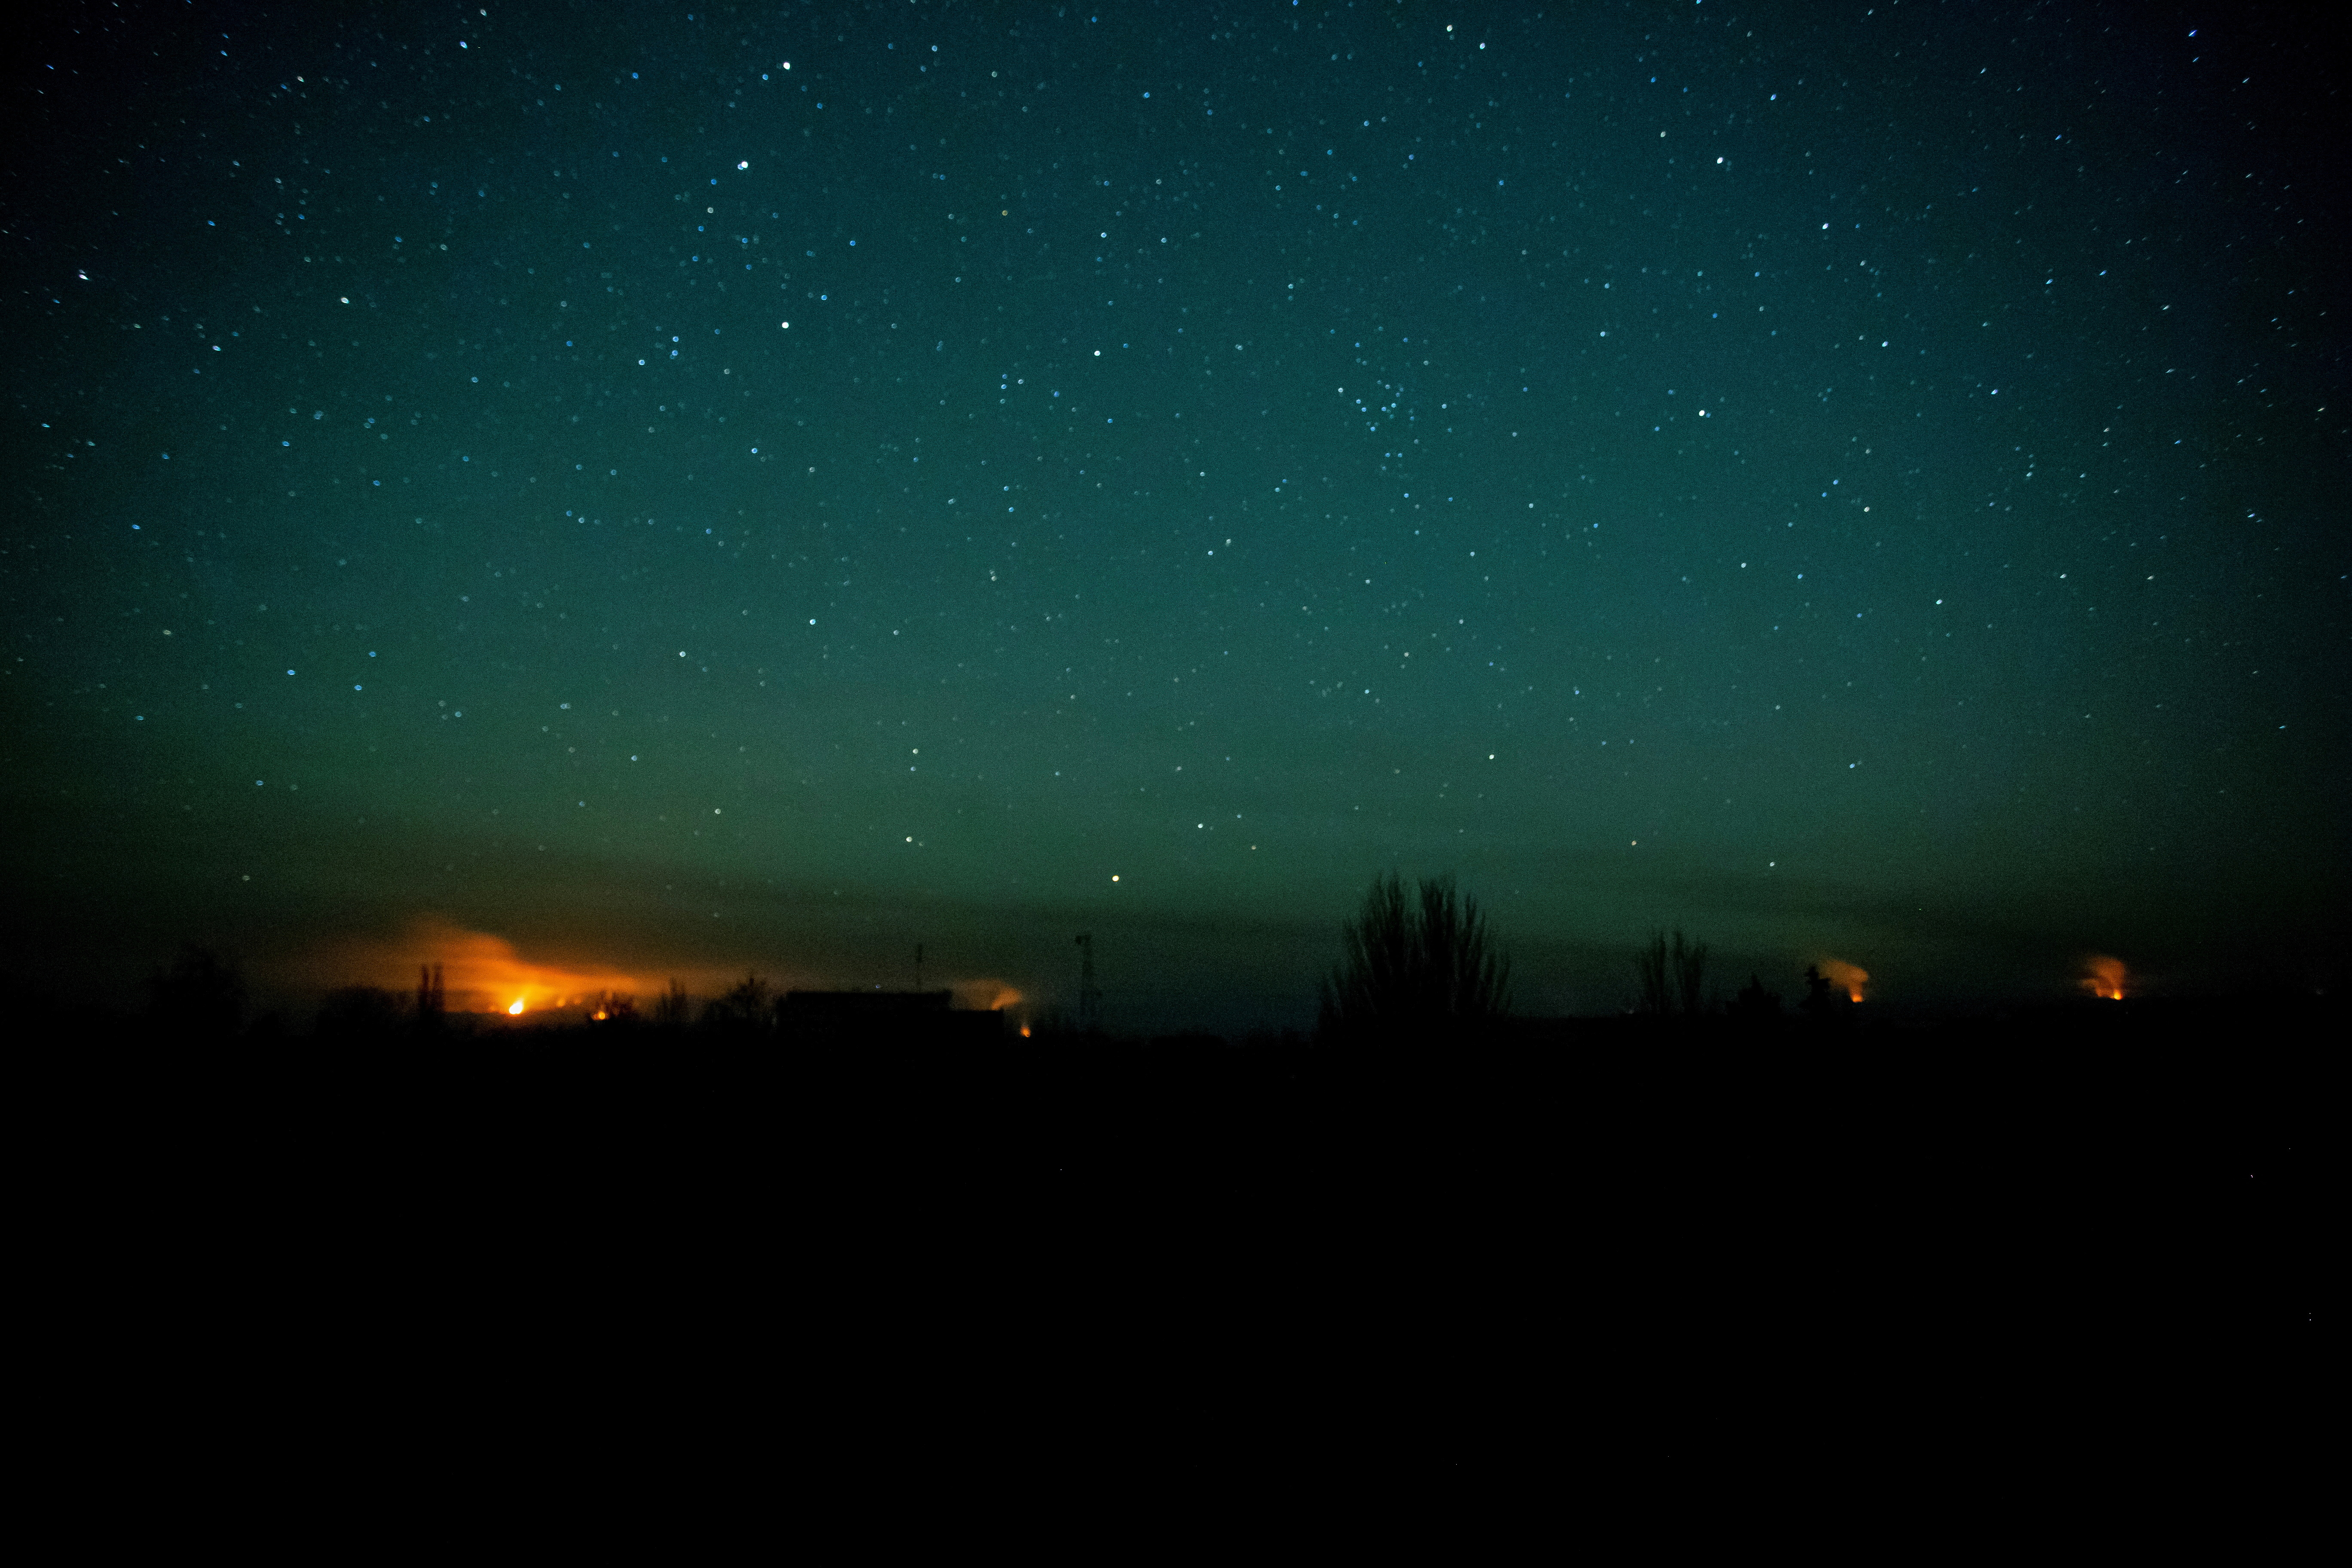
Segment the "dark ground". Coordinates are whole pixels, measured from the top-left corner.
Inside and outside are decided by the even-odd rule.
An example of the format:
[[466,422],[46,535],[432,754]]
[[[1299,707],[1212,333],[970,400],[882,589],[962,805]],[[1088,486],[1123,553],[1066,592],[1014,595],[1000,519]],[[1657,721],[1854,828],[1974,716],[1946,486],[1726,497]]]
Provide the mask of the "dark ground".
[[[1211,1431],[1194,1463],[1266,1462],[1335,1441],[1404,1465],[1520,1466],[1642,1477],[1798,1462],[1889,1482],[1965,1455],[2030,1488],[2138,1453],[2259,1455],[2284,1486],[2310,1460],[2279,1417],[2316,1399],[2326,1028],[2313,1008],[2132,1002],[1898,1033],[1663,1031],[1629,1020],[1523,1025],[1510,1037],[1378,1053],[1207,1041],[1008,1043],[999,1051],[796,1050],[658,1033],[320,1045],[19,1044],[16,1107],[50,1300],[118,1346],[115,1370],[185,1387],[198,1407],[262,1373],[291,1420],[320,1401],[468,1399],[508,1386],[534,1410],[695,1394],[829,1412],[855,1442],[973,1442],[1008,1410],[1047,1415],[1066,1443],[1148,1416]],[[913,1436],[889,1412],[928,1411]]]

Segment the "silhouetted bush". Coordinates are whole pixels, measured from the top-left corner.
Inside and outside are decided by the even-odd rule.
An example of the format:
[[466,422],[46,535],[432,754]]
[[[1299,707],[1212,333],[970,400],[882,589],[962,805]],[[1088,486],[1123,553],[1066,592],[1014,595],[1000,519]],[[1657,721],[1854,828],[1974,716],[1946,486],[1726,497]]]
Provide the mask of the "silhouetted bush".
[[1458,1030],[1465,1025],[1507,1014],[1509,958],[1496,952],[1476,900],[1457,894],[1452,875],[1420,881],[1417,898],[1410,899],[1394,874],[1374,879],[1358,919],[1342,924],[1343,958],[1321,989],[1320,1030],[1329,1039],[1398,1043]]

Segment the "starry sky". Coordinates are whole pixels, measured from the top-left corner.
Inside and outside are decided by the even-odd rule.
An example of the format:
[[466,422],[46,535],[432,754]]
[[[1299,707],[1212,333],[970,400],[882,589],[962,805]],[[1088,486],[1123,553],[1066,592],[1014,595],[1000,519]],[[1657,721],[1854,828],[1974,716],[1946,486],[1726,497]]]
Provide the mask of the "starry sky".
[[72,6],[10,52],[11,155],[0,186],[10,365],[0,564],[10,973],[121,996],[185,939],[236,950],[265,992],[378,978],[470,943],[547,979],[851,985],[930,984],[1071,1007],[1078,931],[1093,932],[1108,1019],[1131,1029],[1300,1023],[1371,876],[1456,873],[1514,952],[1523,1012],[1611,1012],[1628,999],[1632,946],[1669,925],[1713,942],[1720,978],[1795,993],[1807,963],[1850,963],[1890,1007],[2066,995],[2098,954],[2151,990],[2330,981],[2341,970],[2347,840],[2344,96],[2331,50],[2250,8],[1947,4],[1444,5],[1251,5]]

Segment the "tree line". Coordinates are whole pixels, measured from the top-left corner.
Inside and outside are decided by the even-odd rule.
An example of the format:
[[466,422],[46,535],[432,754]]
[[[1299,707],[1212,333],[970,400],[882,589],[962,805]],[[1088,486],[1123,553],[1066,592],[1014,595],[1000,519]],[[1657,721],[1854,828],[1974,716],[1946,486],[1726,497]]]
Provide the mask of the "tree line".
[[[1403,1045],[1490,1030],[1513,1015],[1512,962],[1475,898],[1461,891],[1452,873],[1408,883],[1393,872],[1375,876],[1355,916],[1339,925],[1340,957],[1319,984],[1317,1035],[1336,1045]],[[1710,984],[1710,946],[1678,929],[1655,931],[1630,954],[1631,1013],[1660,1022],[1722,1018],[1755,1026],[1779,1026],[1792,1016],[1755,975],[1727,1002]],[[191,942],[147,981],[144,1021],[165,1037],[192,1041],[225,1041],[247,1031],[247,984],[236,960]],[[674,978],[643,1007],[634,994],[607,993],[598,998],[587,1021],[608,1030],[656,1029],[740,1037],[776,1033],[783,1020],[785,998],[755,972],[697,1008],[682,982]],[[326,996],[311,1033],[340,1039],[376,1039],[448,1027],[438,966],[425,965],[413,1001],[376,985],[346,986]],[[1795,1016],[1820,1026],[1841,1026],[1853,1010],[1842,989],[1810,966]],[[264,1033],[288,1033],[283,1018],[264,1017],[252,1026]]]

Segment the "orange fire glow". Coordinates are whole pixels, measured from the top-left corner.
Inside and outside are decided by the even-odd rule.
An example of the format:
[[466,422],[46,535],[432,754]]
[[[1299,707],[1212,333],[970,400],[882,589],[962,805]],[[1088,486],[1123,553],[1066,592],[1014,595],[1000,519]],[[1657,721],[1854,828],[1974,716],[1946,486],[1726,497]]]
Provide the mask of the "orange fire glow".
[[[453,1015],[493,1015],[542,1027],[647,1014],[674,975],[694,994],[705,998],[723,994],[756,969],[776,995],[793,988],[825,988],[841,983],[839,976],[803,973],[759,953],[727,964],[664,965],[648,975],[562,955],[522,954],[511,940],[430,917],[415,921],[397,934],[321,945],[300,961],[297,973],[322,992],[354,984],[375,986],[404,997],[415,993],[421,965],[437,966],[442,974],[446,1008]],[[1032,1008],[1021,989],[1001,977],[986,976],[944,982],[956,1009],[1005,1012],[1008,1027],[1030,1028]]]
[[1865,989],[1872,978],[1867,971],[1856,965],[1836,959],[1823,959],[1818,965],[1821,974],[1845,990],[1851,1002],[1858,1004],[1865,1000]]
[[1018,1005],[1023,1001],[1023,993],[999,979],[977,979],[955,984],[952,987],[956,1005],[970,1010],[1001,1011]]
[[648,982],[604,966],[534,962],[520,955],[510,941],[488,933],[466,930],[440,921],[417,921],[396,938],[347,944],[316,953],[307,965],[322,986],[364,983],[404,994],[416,985],[419,964],[438,963],[444,972],[447,1007],[456,1012],[495,1012],[512,1016],[598,1004],[605,994],[650,995],[661,982]]
[[2085,973],[2079,983],[2084,990],[2101,999],[2122,1000],[2125,995],[2126,967],[2121,960],[2107,955],[2095,955],[2084,962]]

